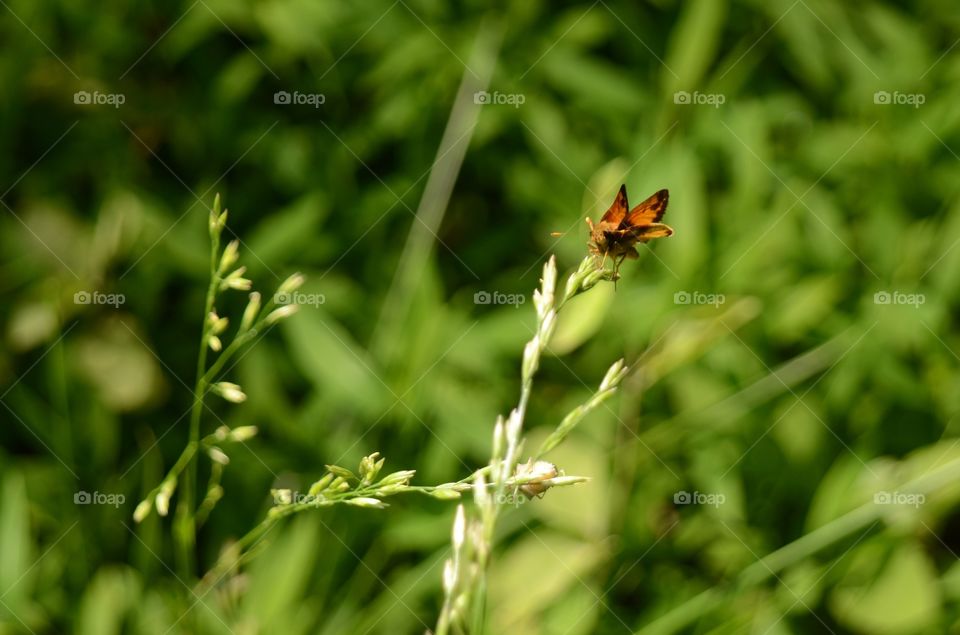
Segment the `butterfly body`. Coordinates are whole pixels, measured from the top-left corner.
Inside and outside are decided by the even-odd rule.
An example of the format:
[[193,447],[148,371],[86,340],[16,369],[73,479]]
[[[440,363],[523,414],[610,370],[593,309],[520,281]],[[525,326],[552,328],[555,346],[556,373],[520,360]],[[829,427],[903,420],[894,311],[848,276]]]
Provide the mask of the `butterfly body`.
[[615,273],[623,259],[636,259],[639,255],[635,247],[638,242],[645,243],[654,238],[667,237],[673,234],[673,229],[659,221],[665,213],[669,198],[668,190],[664,189],[658,191],[631,210],[628,203],[626,188],[622,185],[615,200],[609,209],[595,225],[590,218],[585,219],[590,229],[590,240],[588,244],[591,253],[604,259],[608,256],[614,258],[614,269]]

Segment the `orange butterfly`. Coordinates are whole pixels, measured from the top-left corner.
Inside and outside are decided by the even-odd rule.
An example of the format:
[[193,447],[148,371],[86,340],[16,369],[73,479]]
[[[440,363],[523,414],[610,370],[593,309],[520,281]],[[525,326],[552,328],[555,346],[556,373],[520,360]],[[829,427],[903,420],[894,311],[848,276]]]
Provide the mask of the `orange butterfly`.
[[668,189],[661,189],[628,212],[629,208],[626,187],[622,185],[612,205],[595,226],[589,216],[586,221],[590,228],[591,238],[589,245],[590,252],[605,259],[608,254],[614,259],[614,280],[616,280],[619,267],[625,258],[635,259],[640,256],[634,246],[638,242],[645,243],[654,238],[669,237],[674,233],[672,228],[659,222],[666,210],[669,197]]

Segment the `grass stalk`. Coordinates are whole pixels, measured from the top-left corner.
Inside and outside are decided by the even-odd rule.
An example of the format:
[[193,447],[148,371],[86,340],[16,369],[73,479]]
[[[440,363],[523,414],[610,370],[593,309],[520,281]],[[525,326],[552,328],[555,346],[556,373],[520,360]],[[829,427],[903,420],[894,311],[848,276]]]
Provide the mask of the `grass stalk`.
[[[193,577],[195,570],[196,523],[194,515],[197,472],[197,463],[194,459],[199,441],[200,422],[207,386],[206,365],[208,345],[208,317],[213,310],[217,291],[220,281],[218,273],[218,260],[220,231],[211,231],[210,279],[205,300],[196,371],[196,377],[191,408],[187,449],[180,457],[186,457],[186,465],[175,522],[176,562],[180,575],[188,579]],[[220,219],[219,197],[216,198],[212,213]]]
[[[774,551],[743,569],[730,584],[724,587],[714,587],[698,594],[636,632],[636,635],[660,635],[679,631],[721,606],[730,596],[738,594],[775,576],[780,572],[849,537],[856,532],[865,530],[891,512],[889,507],[869,501]],[[917,494],[929,495],[960,480],[960,459],[956,459],[901,484],[893,489]]]

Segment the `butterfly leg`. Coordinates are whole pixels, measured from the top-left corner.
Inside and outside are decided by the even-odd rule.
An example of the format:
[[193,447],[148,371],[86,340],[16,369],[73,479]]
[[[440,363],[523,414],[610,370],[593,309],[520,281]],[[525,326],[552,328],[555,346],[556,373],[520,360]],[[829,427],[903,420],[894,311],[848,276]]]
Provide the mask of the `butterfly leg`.
[[616,291],[617,283],[619,276],[619,269],[624,260],[626,256],[625,254],[614,260],[613,277],[614,284]]

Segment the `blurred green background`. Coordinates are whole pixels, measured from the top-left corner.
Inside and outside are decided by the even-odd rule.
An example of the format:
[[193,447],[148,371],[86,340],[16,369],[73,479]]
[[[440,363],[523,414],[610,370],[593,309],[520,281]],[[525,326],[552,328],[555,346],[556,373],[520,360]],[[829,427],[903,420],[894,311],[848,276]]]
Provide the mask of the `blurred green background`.
[[[616,292],[606,283],[568,306],[536,383],[526,425],[535,444],[596,387],[610,363],[621,356],[635,366],[620,395],[590,416],[550,460],[591,482],[557,491],[503,516],[491,577],[490,633],[637,633],[673,610],[689,633],[960,633],[960,492],[942,487],[916,505],[887,505],[869,522],[755,584],[735,585],[740,570],[856,507],[910,495],[896,485],[960,456],[958,314],[960,259],[960,10],[951,1],[833,3],[826,0],[745,0],[447,3],[428,0],[90,3],[7,0],[0,9],[0,201],[0,333],[0,633],[421,633],[435,624],[454,505],[421,496],[396,497],[387,511],[336,508],[300,515],[278,528],[259,557],[200,601],[173,572],[169,518],[132,523],[133,507],[170,467],[185,443],[207,271],[207,209],[221,192],[254,286],[268,293],[294,270],[308,275],[304,292],[323,296],[257,343],[227,375],[250,395],[242,406],[213,400],[203,425],[258,425],[261,434],[231,453],[222,500],[199,535],[201,565],[263,518],[275,486],[306,489],[329,462],[350,466],[374,450],[387,457],[386,470],[417,469],[416,484],[457,480],[487,462],[494,419],[517,401],[520,353],[535,324],[530,295],[550,252],[568,273],[585,254],[585,215],[598,216],[625,182],[635,203],[662,186],[672,193],[665,221],[677,231],[625,265]],[[687,601],[713,588],[725,601],[702,612]],[[523,294],[523,305],[484,304],[485,294]],[[99,493],[123,504],[75,504],[78,492]],[[245,300],[236,293],[219,310],[237,320]]]

